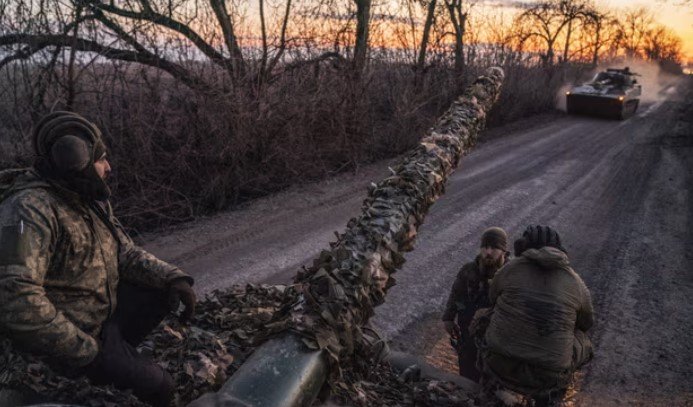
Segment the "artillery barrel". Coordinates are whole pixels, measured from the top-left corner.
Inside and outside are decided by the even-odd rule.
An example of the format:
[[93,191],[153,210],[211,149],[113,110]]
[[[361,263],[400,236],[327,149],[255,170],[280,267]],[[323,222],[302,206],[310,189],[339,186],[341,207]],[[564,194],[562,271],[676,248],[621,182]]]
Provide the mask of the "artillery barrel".
[[443,193],[448,178],[457,166],[462,155],[473,147],[484,124],[486,116],[499,95],[504,75],[502,69],[490,68],[458,97],[417,146],[391,170],[391,175],[370,188],[359,216],[350,220],[344,233],[315,259],[312,266],[299,272],[295,280],[304,286],[302,302],[292,310],[293,329],[280,338],[269,341],[257,349],[250,359],[234,374],[218,393],[206,395],[190,404],[191,407],[214,406],[243,406],[274,407],[311,405],[325,380],[339,374],[340,366],[377,357],[366,325],[374,313],[374,307],[382,303],[388,288],[394,284],[393,273],[404,264],[403,252],[412,250],[417,231],[430,207]]

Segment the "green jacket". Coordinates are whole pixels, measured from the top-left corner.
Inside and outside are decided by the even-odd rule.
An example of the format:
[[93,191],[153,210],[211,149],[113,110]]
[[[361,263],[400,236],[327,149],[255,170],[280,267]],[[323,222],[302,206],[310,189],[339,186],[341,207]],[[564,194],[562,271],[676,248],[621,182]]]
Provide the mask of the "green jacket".
[[32,169],[19,172],[0,174],[0,335],[10,338],[16,347],[35,354],[49,357],[52,361],[68,366],[83,366],[91,362],[98,352],[97,338],[103,323],[115,311],[117,287],[120,279],[145,286],[164,289],[172,280],[183,277],[193,280],[177,268],[158,259],[135,245],[114,216],[109,204],[86,203],[77,195],[55,183],[44,179]]
[[594,320],[592,303],[589,291],[582,280],[569,265],[568,258],[562,251],[548,246],[538,250],[530,248],[517,258],[512,260],[497,272],[491,284],[489,294],[494,310],[485,336],[489,350],[497,354],[525,362],[533,366],[557,372],[573,368],[576,363],[576,330],[585,331],[591,327]]

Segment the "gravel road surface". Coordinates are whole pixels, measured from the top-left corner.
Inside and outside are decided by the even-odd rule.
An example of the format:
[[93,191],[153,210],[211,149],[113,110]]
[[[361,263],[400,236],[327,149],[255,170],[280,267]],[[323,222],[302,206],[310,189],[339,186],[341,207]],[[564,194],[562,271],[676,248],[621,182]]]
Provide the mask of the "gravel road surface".
[[[449,182],[447,193],[434,205],[420,232],[415,250],[407,255],[407,263],[396,275],[398,283],[388,295],[386,304],[378,308],[375,322],[399,349],[430,356],[445,338],[438,318],[459,266],[475,257],[480,233],[491,224],[504,227],[514,239],[529,224],[548,224],[559,231],[574,267],[592,291],[598,322],[591,332],[597,355],[582,377],[576,402],[581,405],[693,405],[693,206],[693,95],[689,82],[670,88],[661,101],[642,106],[637,115],[623,122],[564,116],[544,116],[488,132],[487,140],[466,157]],[[251,203],[246,206],[145,238],[145,247],[194,275],[199,293],[238,283],[288,283],[300,266],[309,262],[359,210],[368,184],[386,176],[389,162],[381,162],[321,183],[300,186]]]

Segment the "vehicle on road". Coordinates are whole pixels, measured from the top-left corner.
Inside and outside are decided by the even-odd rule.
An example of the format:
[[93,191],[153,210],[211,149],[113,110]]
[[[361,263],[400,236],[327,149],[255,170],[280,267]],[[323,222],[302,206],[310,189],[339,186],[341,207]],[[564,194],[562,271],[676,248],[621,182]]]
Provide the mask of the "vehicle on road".
[[581,114],[623,120],[633,115],[637,110],[642,89],[635,77],[640,75],[630,71],[628,67],[621,69],[610,69],[597,73],[593,80],[580,86],[575,87],[566,92],[566,105],[568,114]]

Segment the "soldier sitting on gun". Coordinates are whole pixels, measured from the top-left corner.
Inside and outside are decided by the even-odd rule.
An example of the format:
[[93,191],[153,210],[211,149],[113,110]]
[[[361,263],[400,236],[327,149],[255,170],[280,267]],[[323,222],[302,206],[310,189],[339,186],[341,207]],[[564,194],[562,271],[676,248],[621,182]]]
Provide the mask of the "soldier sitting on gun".
[[193,279],[177,268],[158,259],[135,245],[114,216],[108,201],[110,191],[105,181],[111,171],[101,133],[95,125],[75,113],[55,112],[45,117],[34,129],[34,148],[37,157],[33,168],[22,171],[14,170],[15,177],[9,188],[0,195],[0,336],[9,338],[17,349],[45,357],[50,365],[65,374],[87,375],[95,384],[112,384],[119,388],[131,389],[137,397],[156,406],[167,406],[173,397],[174,385],[172,378],[163,368],[138,353],[135,348],[150,331],[159,324],[166,314],[177,309],[181,301],[186,305],[181,318],[186,319],[192,315],[196,300],[192,287]]
[[491,306],[488,295],[489,285],[497,270],[506,263],[509,253],[507,249],[507,234],[502,228],[492,227],[483,232],[479,252],[474,261],[464,264],[460,270],[452,287],[442,319],[458,353],[459,371],[461,375],[475,381],[479,381],[480,374],[476,367],[477,349],[469,329],[470,324],[477,310]]

